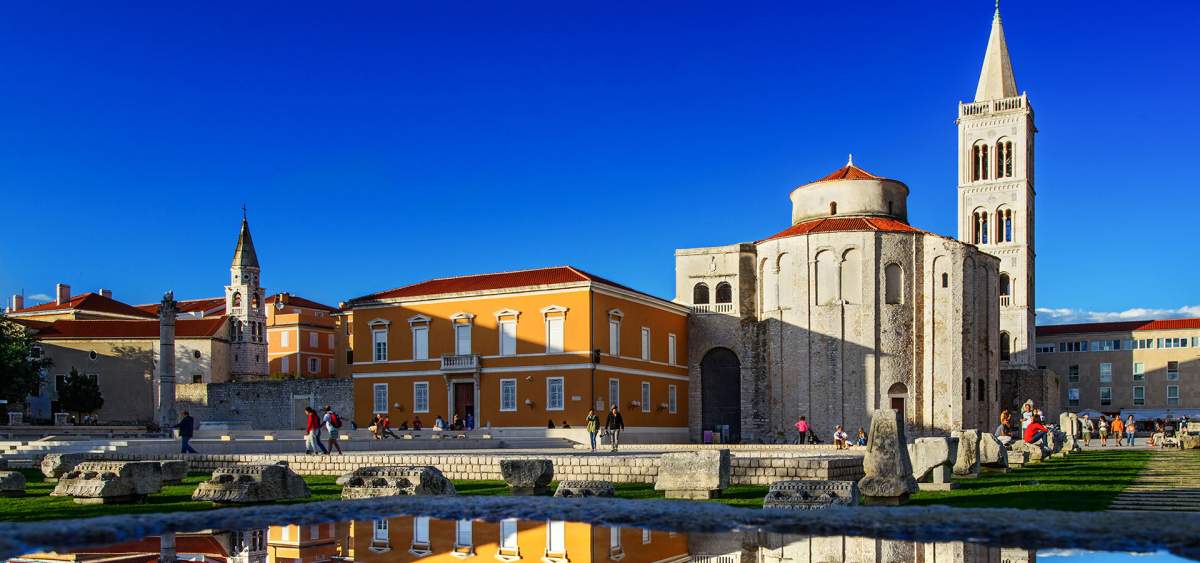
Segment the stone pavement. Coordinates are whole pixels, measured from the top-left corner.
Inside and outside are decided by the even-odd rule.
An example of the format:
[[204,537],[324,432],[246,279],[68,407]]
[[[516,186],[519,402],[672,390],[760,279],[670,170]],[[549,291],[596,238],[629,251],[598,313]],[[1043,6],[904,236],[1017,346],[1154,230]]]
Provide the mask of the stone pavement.
[[1108,509],[1114,511],[1200,512],[1200,450],[1158,450],[1153,453],[1150,461],[1130,486],[1120,493]]

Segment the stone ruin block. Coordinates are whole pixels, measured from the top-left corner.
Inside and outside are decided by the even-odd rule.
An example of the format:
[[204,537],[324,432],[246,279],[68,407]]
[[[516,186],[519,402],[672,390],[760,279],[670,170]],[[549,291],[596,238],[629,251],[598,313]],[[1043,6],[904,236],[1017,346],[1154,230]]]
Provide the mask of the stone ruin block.
[[13,471],[0,471],[0,497],[19,497],[25,495],[26,480],[24,476],[21,472]]
[[253,464],[222,467],[214,471],[210,480],[200,483],[191,497],[195,500],[211,501],[216,504],[238,504],[261,503],[308,497],[312,494],[303,479],[289,468],[286,462],[278,462],[274,464]]
[[1011,447],[1012,452],[1021,453],[1024,457],[1023,464],[1040,463],[1047,454],[1040,445],[1026,442],[1022,440],[1012,442]]
[[555,497],[615,497],[615,487],[610,481],[590,480],[565,480],[559,482],[558,486],[554,494]]
[[859,490],[856,481],[815,480],[785,480],[772,483],[764,500],[763,507],[765,509],[815,510],[838,506],[857,506],[859,502]]
[[160,463],[162,474],[162,479],[164,484],[180,484],[188,475],[190,468],[189,462],[184,460],[163,460],[158,463]]
[[997,437],[991,434],[981,434],[979,446],[980,453],[979,458],[981,466],[985,469],[995,472],[1006,472],[1009,467],[1009,456],[1007,450]]
[[666,498],[679,499],[708,499],[717,497],[730,483],[730,453],[728,449],[668,453],[663,454],[660,459],[659,469],[654,490],[664,491]]
[[343,499],[353,499],[392,496],[424,496],[455,495],[456,491],[452,482],[444,476],[440,470],[431,466],[374,466],[358,468],[339,477],[336,482],[343,486],[341,495]]
[[959,438],[959,445],[953,470],[954,476],[968,478],[978,477],[980,470],[980,431],[975,429],[952,431],[952,436]]
[[866,454],[863,461],[864,477],[858,482],[862,503],[867,504],[897,505],[906,503],[910,494],[918,490],[917,482],[912,475],[913,471],[907,450],[903,422],[900,413],[893,409],[880,409],[873,412]]
[[78,465],[88,460],[91,454],[80,452],[68,453],[47,454],[43,459],[41,465],[41,469],[46,481],[51,482],[57,481],[61,476],[71,471]]
[[553,478],[554,473],[552,460],[547,459],[505,459],[500,461],[501,475],[510,488],[510,492],[515,495],[544,495],[550,493],[549,485]]
[[927,437],[916,439],[908,448],[913,470],[912,476],[917,480],[919,490],[948,490],[958,487],[951,480],[953,466],[957,457],[957,451],[960,440],[956,437]]
[[51,496],[71,496],[78,504],[104,504],[138,502],[146,496],[161,491],[162,475],[160,463],[152,461],[89,461],[81,463],[69,472],[61,476]]

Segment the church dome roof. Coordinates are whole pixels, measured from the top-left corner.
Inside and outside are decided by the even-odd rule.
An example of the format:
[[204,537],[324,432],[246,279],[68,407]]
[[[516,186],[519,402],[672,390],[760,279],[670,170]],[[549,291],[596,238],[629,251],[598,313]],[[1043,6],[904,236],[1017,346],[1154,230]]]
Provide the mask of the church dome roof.
[[816,181],[811,184],[828,181],[837,180],[880,180],[885,178],[875,175],[855,165],[851,162]]
[[906,222],[908,188],[902,182],[873,174],[854,164],[851,157],[844,166],[821,178],[793,189],[790,195],[792,203],[792,223],[795,224],[817,218],[839,216],[872,216],[887,217]]

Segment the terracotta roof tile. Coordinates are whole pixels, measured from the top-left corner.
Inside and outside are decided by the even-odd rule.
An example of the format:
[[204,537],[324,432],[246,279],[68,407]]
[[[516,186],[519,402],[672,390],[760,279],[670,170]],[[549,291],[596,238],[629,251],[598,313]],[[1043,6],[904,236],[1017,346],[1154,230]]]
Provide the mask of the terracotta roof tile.
[[[76,338],[130,338],[139,339],[150,338],[157,339],[159,335],[159,322],[155,320],[56,320],[48,325],[37,329],[37,339]],[[176,338],[200,338],[213,336],[226,324],[226,316],[197,319],[181,319],[176,321]]]
[[1048,336],[1066,334],[1125,332],[1155,330],[1200,329],[1200,318],[1191,318],[1187,319],[1174,319],[1086,323],[1036,326],[1036,332],[1037,336]]
[[[292,305],[299,307],[322,310],[332,312],[338,312],[336,308],[313,301],[293,294],[286,294],[285,304]],[[273,305],[280,294],[275,294],[266,299],[267,305]]]
[[638,293],[660,301],[664,300],[570,266],[553,267],[507,272],[493,273],[434,279],[398,288],[375,293],[353,299],[351,304],[375,300],[425,296],[549,285],[591,281]]
[[[178,312],[183,313],[202,312],[210,312],[211,315],[224,314],[225,297],[217,297],[215,298],[207,298],[177,301]],[[157,317],[160,303],[153,303],[152,304],[136,305],[137,308],[150,313]]]
[[868,172],[852,164],[848,164],[816,181],[820,182],[836,180],[862,180],[885,179]]
[[55,302],[51,302],[24,308],[13,312],[18,314],[73,310],[98,312],[147,318],[154,318],[155,314],[113,299],[94,293],[89,292],[72,297],[68,302],[60,305]]
[[759,241],[763,242],[774,239],[807,234],[833,232],[865,231],[888,232],[903,232],[924,233],[926,232],[897,219],[882,217],[825,217],[798,223],[776,234]]

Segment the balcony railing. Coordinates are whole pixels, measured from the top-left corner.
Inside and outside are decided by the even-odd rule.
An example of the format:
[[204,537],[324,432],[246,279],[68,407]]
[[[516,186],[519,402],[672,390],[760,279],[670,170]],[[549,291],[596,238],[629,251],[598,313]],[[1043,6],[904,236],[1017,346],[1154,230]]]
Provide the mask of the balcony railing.
[[474,354],[446,354],[441,356],[441,371],[473,371],[479,368],[479,356]]
[[999,297],[1000,301],[1000,306],[1009,306],[1011,303],[1011,296],[1007,295],[1002,295]]
[[734,303],[713,303],[711,304],[697,304],[691,305],[691,312],[696,313],[704,314],[707,313],[730,313],[734,312]]
[[996,100],[989,100],[967,103],[960,103],[960,117],[983,115],[1006,111],[1024,109],[1028,108],[1028,102],[1026,97],[1023,93],[1021,96],[1007,98]]

